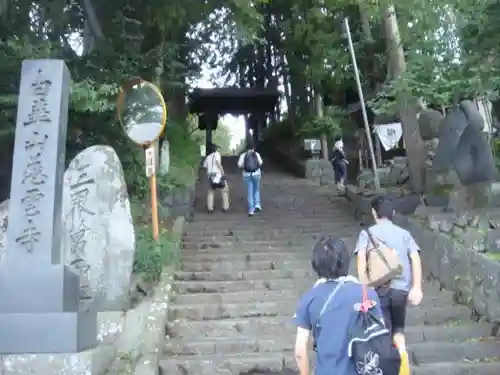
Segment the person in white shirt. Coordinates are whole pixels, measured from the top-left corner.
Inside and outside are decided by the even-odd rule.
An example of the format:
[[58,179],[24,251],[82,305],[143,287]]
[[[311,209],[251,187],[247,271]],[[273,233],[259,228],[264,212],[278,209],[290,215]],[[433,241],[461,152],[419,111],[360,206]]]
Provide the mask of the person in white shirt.
[[214,211],[214,196],[216,190],[220,191],[222,203],[222,211],[226,213],[229,209],[229,190],[221,160],[221,155],[216,145],[212,143],[209,147],[208,154],[203,163],[203,168],[206,169],[209,182],[209,186],[207,194],[207,209],[210,214]]
[[243,179],[247,186],[248,194],[247,198],[248,202],[248,215],[253,216],[256,212],[260,212],[262,209],[260,198],[260,189],[261,171],[260,167],[262,166],[263,162],[261,155],[254,149],[253,141],[250,137],[247,141],[247,151],[240,155],[238,161],[238,167],[243,169]]

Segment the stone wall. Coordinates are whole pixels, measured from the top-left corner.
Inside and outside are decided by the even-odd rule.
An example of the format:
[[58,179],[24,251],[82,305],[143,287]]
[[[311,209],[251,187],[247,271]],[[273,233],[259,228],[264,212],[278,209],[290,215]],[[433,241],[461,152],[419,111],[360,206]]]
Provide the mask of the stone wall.
[[395,203],[397,213],[408,214],[413,213],[420,203],[421,201],[419,194],[413,194],[399,188],[382,188],[377,191],[359,188],[353,185],[346,185],[346,190],[345,192],[346,198],[350,203],[350,207],[352,212],[357,219],[361,219],[366,216],[371,217],[371,201],[378,195],[386,195],[392,198]]
[[397,216],[395,223],[410,231],[421,248],[424,270],[428,276],[438,280],[445,289],[455,290],[458,302],[469,305],[480,316],[484,316],[492,322],[499,323],[500,319],[500,266],[500,258],[491,253],[491,245],[495,245],[496,232],[500,221],[500,211],[490,212],[471,212],[467,214],[454,214],[442,212],[429,213],[427,209],[421,211],[418,216],[407,217]]

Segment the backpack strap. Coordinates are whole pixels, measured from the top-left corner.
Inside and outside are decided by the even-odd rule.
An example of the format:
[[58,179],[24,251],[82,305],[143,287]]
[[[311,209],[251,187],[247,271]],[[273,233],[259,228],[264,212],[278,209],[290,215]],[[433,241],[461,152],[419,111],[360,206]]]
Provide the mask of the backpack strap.
[[[389,270],[390,266],[390,265],[383,253],[379,248],[379,243],[383,243],[380,239],[378,244],[376,241],[368,227],[365,230],[371,243],[373,247],[373,251],[376,251],[380,258],[384,263],[384,264]],[[368,261],[369,251],[367,247],[366,256],[366,257]],[[383,244],[387,246],[385,243]]]
[[343,281],[339,281],[338,283],[330,294],[329,294],[327,299],[323,305],[317,318],[315,326],[317,326],[318,325],[321,318],[324,314],[333,298],[340,288],[345,282],[345,280],[341,280]]
[[320,320],[326,311],[330,303],[335,295],[341,287],[345,282],[345,280],[340,280],[333,290],[328,296],[320,311],[315,323],[312,328],[313,344],[313,350],[317,351],[316,350],[317,331],[318,331]]

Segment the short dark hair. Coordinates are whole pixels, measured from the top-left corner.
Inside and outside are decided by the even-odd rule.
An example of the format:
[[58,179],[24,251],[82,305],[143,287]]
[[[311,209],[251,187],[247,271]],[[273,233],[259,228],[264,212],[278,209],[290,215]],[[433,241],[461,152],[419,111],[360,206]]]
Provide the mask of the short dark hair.
[[391,220],[393,219],[395,208],[393,201],[389,198],[385,196],[378,196],[371,201],[371,206],[379,218],[385,218]]
[[344,241],[338,238],[327,237],[321,239],[314,247],[312,253],[312,259],[311,261],[312,267],[317,274],[319,278],[336,279],[340,277],[347,276],[349,268],[350,256]]
[[342,136],[341,135],[337,135],[336,137],[335,135],[334,142],[338,142],[338,141],[342,140]]
[[208,150],[207,155],[215,152],[218,150],[218,146],[214,143],[210,143],[209,145],[209,149]]

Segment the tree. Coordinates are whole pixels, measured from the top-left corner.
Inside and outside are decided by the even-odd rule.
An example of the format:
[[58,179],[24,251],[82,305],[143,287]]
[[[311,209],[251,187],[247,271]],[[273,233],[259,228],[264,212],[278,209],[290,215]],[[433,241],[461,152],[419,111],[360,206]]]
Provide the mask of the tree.
[[[499,85],[498,60],[500,49],[496,43],[500,6],[487,0],[479,0],[472,4],[464,0],[415,0],[394,4],[402,43],[396,43],[389,33],[384,33],[388,18],[381,15],[391,6],[388,1],[316,0],[255,0],[247,2],[239,0],[174,0],[166,2],[155,0],[119,0],[112,2],[42,0],[34,3],[18,0],[0,2],[0,120],[3,126],[0,135],[5,145],[11,145],[20,62],[26,58],[61,58],[66,60],[73,78],[69,138],[70,155],[86,145],[97,143],[111,143],[126,158],[132,147],[114,120],[114,101],[121,83],[129,78],[138,76],[156,83],[161,89],[167,102],[170,121],[177,124],[189,134],[185,96],[191,84],[200,74],[202,65],[225,66],[217,78],[224,78],[228,83],[249,87],[282,87],[287,106],[286,113],[278,113],[268,121],[275,123],[285,122],[282,132],[274,131],[279,141],[300,145],[300,138],[313,128],[334,131],[326,108],[324,119],[320,120],[319,98],[323,98],[326,107],[347,107],[346,92],[355,88],[349,53],[341,25],[344,17],[349,17],[365,94],[378,111],[394,111],[394,99],[403,97],[412,107],[420,98],[435,106],[448,106],[461,98],[494,93]],[[399,104],[399,111],[406,134],[412,133],[406,144],[416,145],[414,116],[406,115]],[[406,69],[395,69],[394,53],[396,44],[406,60]],[[134,156],[130,169],[138,168],[140,159]],[[412,164],[417,151],[408,149]],[[412,166],[412,179],[416,182],[418,172]],[[230,64],[224,63],[228,56],[233,56]],[[79,44],[79,53],[75,49],[75,39]],[[227,144],[222,134],[221,147]]]
[[[370,99],[371,106],[381,113],[397,114],[402,122],[410,161],[413,190],[421,191],[422,145],[416,119],[422,100],[435,107],[452,105],[461,99],[489,95],[498,91],[499,76],[496,60],[500,50],[496,42],[500,7],[486,0],[473,4],[462,0],[412,0],[403,4],[384,1],[290,1],[278,0],[256,7],[265,22],[250,44],[234,45],[235,55],[225,72],[227,80],[250,87],[283,85],[287,106],[286,116],[280,114],[286,123],[281,131],[271,129],[266,133],[275,135],[273,142],[293,141],[297,145],[301,144],[300,138],[313,123],[320,123],[321,112],[318,97],[323,96],[325,104],[346,107],[346,91],[355,91],[351,62],[341,27],[342,19],[349,16],[365,97]],[[286,133],[291,130],[297,136],[292,140]]]

